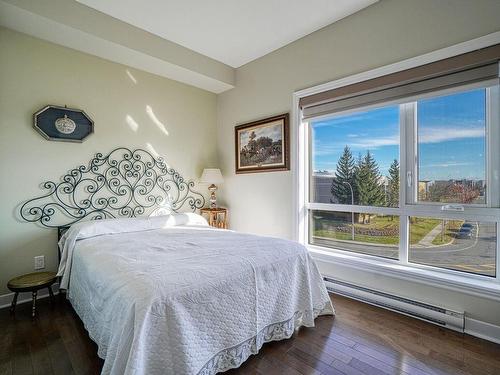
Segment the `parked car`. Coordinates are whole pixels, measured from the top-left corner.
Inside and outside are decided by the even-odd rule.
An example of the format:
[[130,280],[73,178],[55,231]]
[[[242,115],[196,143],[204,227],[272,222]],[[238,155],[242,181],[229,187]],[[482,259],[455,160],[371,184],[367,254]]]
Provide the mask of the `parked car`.
[[456,234],[456,238],[467,239],[472,237],[472,232],[471,228],[465,227],[462,226]]
[[475,226],[471,223],[466,222],[462,224],[461,227],[462,228],[469,228],[470,230],[474,230],[475,228]]

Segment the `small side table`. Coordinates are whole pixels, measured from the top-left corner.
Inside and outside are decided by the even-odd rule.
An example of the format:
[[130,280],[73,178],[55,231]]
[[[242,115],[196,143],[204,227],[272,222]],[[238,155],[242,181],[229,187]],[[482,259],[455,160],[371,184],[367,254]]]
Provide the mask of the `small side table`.
[[226,208],[217,207],[219,208],[202,208],[200,211],[203,216],[208,214],[208,222],[210,226],[217,228],[224,229],[228,229],[228,219],[227,221],[228,212]]
[[16,277],[10,280],[7,285],[8,289],[15,293],[10,310],[14,315],[19,292],[32,292],[32,318],[35,318],[36,314],[36,299],[38,290],[45,288],[48,288],[50,298],[52,304],[54,301],[54,297],[51,286],[56,280],[56,272],[35,272]]

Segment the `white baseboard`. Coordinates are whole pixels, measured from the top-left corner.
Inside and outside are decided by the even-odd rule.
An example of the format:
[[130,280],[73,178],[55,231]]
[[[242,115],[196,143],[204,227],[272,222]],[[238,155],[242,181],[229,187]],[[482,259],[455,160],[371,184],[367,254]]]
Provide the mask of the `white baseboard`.
[[500,326],[495,325],[467,317],[465,317],[465,327],[464,332],[470,335],[490,341],[500,344]]
[[[0,295],[0,309],[10,307],[14,294],[15,293],[7,293],[9,294]],[[17,305],[28,302],[32,302],[32,296],[31,292],[23,292],[18,295]],[[37,299],[45,298],[49,296],[48,290],[49,289],[45,288],[38,291]],[[55,282],[52,286],[53,293],[58,295],[59,291],[59,284]]]

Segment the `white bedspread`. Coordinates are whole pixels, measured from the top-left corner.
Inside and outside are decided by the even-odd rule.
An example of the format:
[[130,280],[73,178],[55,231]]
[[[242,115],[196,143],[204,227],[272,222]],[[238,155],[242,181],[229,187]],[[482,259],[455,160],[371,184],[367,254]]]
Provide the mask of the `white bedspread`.
[[105,359],[102,374],[211,374],[237,367],[266,342],[290,337],[297,326],[314,326],[314,318],[321,314],[333,314],[333,308],[317,267],[304,247],[294,242],[202,227],[175,226],[163,227],[140,224],[137,230],[130,229],[102,231],[71,229],[61,242],[64,251],[60,271],[66,281],[69,298],[93,340],[97,343],[99,356]]

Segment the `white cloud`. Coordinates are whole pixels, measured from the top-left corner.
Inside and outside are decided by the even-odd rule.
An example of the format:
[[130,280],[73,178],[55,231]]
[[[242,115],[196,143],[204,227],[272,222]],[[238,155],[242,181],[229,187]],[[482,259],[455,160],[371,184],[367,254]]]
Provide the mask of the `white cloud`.
[[325,144],[321,143],[318,139],[318,141],[316,141],[313,147],[314,153],[317,156],[329,155],[337,153],[343,150],[344,146],[337,143],[335,144]]
[[375,149],[380,147],[387,146],[399,145],[400,138],[398,134],[394,134],[389,136],[384,137],[372,138],[368,138],[365,140],[360,140],[353,142],[349,144],[351,148],[356,149]]
[[[397,146],[401,143],[399,133],[378,137],[371,137],[367,134],[357,134],[351,133],[346,135],[348,140],[324,144],[318,139],[314,146],[315,154],[320,156],[337,153],[342,150],[346,144],[354,151],[365,150],[375,150],[381,147],[390,146]],[[478,138],[485,137],[485,128],[476,126],[468,127],[462,127],[427,127],[419,130],[418,141],[421,144],[436,143],[470,138]],[[436,167],[445,166],[456,166],[452,163],[444,163],[444,165],[435,165]]]
[[428,127],[419,131],[418,138],[419,143],[437,143],[442,142],[462,139],[469,138],[480,138],[485,136],[485,131],[484,127],[445,127]]
[[476,163],[468,162],[457,162],[449,161],[447,162],[441,163],[427,164],[420,166],[423,167],[440,167],[445,168],[449,167],[466,166],[474,165]]
[[344,115],[325,120],[321,120],[313,123],[314,128],[328,126],[333,126],[331,125],[337,126],[341,124],[351,124],[356,121],[363,121],[370,120],[378,116],[376,114],[368,112],[364,112],[366,113],[350,114]]

